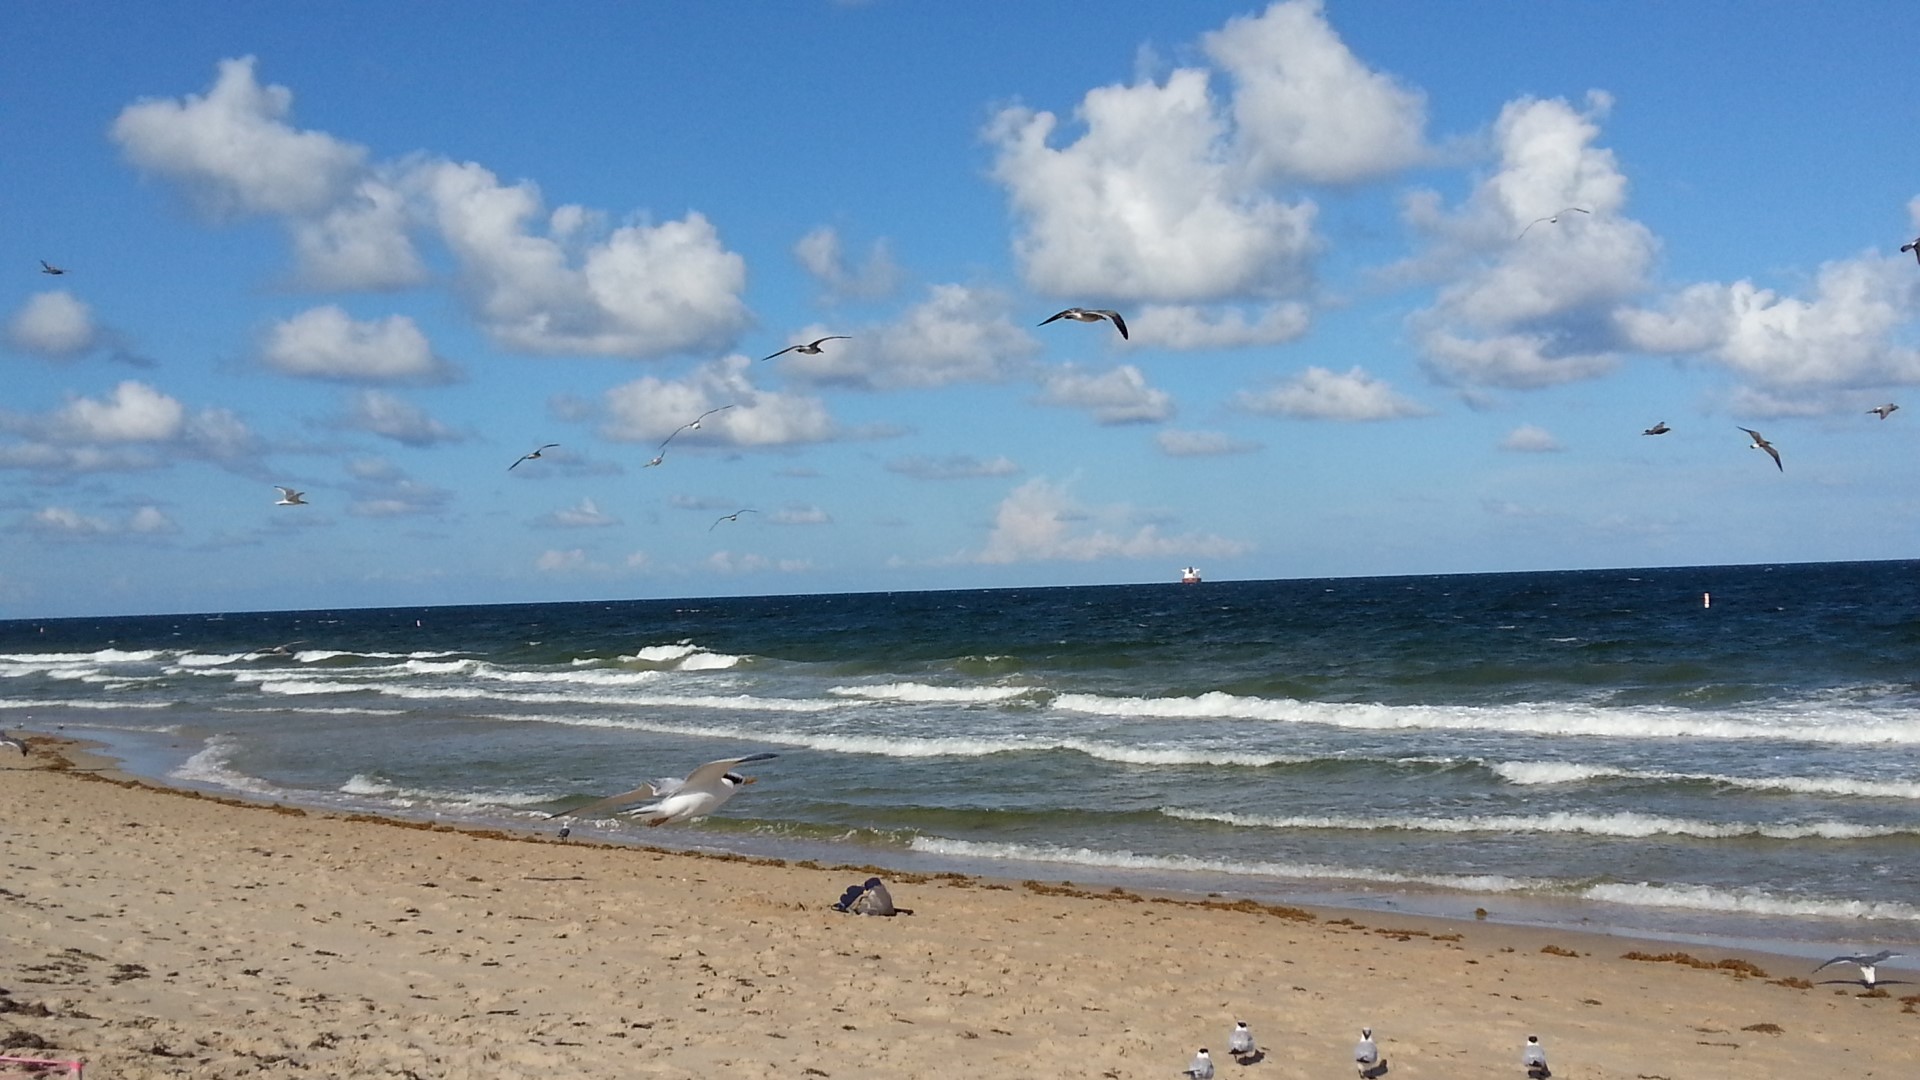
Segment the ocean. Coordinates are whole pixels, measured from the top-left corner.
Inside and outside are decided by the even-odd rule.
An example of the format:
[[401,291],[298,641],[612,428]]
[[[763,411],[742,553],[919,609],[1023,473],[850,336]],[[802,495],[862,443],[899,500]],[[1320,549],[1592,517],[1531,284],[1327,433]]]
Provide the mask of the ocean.
[[0,621],[0,726],[100,740],[134,772],[189,787],[307,806],[554,834],[553,812],[715,759],[772,751],[749,786],[712,818],[653,830],[626,818],[575,822],[574,836],[842,863],[1329,904],[1351,908],[1617,930],[1673,939],[1896,948],[1920,932],[1920,564],[1904,561],[222,614]]

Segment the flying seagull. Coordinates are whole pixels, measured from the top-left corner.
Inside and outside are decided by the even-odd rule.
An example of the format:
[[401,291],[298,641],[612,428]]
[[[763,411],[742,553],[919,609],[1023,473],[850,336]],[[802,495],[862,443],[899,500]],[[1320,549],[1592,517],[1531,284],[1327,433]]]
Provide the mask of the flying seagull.
[[298,639],[255,651],[252,655],[259,656],[291,656],[293,646],[307,643],[304,639]]
[[1124,339],[1129,339],[1129,335],[1125,322],[1118,312],[1105,309],[1088,309],[1073,307],[1059,312],[1042,321],[1039,325],[1044,325],[1063,318],[1088,323],[1104,320],[1111,321]]
[[655,457],[645,464],[647,468],[661,464],[664,459],[664,451],[667,445],[682,431],[699,429],[703,420],[707,417],[736,406],[730,404],[703,412],[694,420],[677,428],[664,439],[658,448]]
[[1248,1025],[1245,1021],[1238,1021],[1229,1038],[1229,1053],[1238,1059],[1253,1056],[1258,1052],[1257,1045]]
[[1643,435],[1662,435],[1667,433],[1672,429],[1663,421],[1657,423],[1652,427],[1643,431]]
[[1752,437],[1753,441],[1749,448],[1763,450],[1772,457],[1780,471],[1784,471],[1780,454],[1774,446],[1762,437],[1759,432],[1741,427],[1740,429]]
[[1577,212],[1590,215],[1591,211],[1578,207],[1567,207],[1549,217],[1538,218],[1528,224],[1516,238],[1522,238],[1535,225],[1543,223],[1557,224],[1561,216],[1571,212]]
[[1812,969],[1816,972],[1828,966],[1845,963],[1860,967],[1862,983],[1871,989],[1876,984],[1876,966],[1889,959],[1905,955],[1888,949],[1872,954],[1854,954],[1837,956]]
[[1898,410],[1899,406],[1893,403],[1888,403],[1866,411],[1869,413],[1878,415],[1880,419],[1884,420],[1893,412]]
[[1522,1062],[1529,1080],[1546,1080],[1552,1075],[1546,1061],[1546,1055],[1537,1035],[1528,1035],[1523,1051]]
[[[1920,236],[1913,241],[1904,245],[1899,249],[1903,253],[1912,252],[1915,256],[1917,261],[1920,261]],[[58,273],[58,270],[52,270],[48,272]]]
[[737,522],[739,515],[745,513],[758,513],[758,511],[750,508],[737,511],[727,515],[723,515],[716,519],[710,526],[709,531],[713,531],[721,521],[730,521]]
[[778,754],[758,753],[739,758],[718,760],[702,765],[685,778],[661,778],[632,790],[551,815],[549,819],[566,816],[585,816],[607,811],[624,812],[629,804],[651,799],[657,801],[633,809],[636,814],[644,814],[649,827],[708,816],[725,804],[740,787],[755,782],[755,778],[744,776],[733,771],[735,767],[751,762],[774,759]]
[[30,752],[24,741],[7,735],[3,732],[0,732],[0,746],[10,747],[18,749],[22,755],[26,755]]
[[522,462],[541,458],[545,450],[559,446],[561,444],[545,444],[522,456],[509,466],[509,472]]
[[1361,1030],[1361,1037],[1354,1047],[1353,1058],[1359,1074],[1365,1077],[1379,1062],[1380,1056],[1370,1028],[1363,1028]]
[[1215,1073],[1214,1066],[1207,1049],[1203,1047],[1199,1049],[1187,1069],[1183,1070],[1183,1074],[1195,1080],[1213,1080]]
[[64,269],[49,263],[44,260],[40,260],[43,274],[54,275],[61,275],[67,273]]
[[281,494],[281,498],[272,505],[309,505],[304,498],[305,493],[284,486],[274,485]]
[[789,352],[795,352],[812,355],[821,353],[821,346],[825,341],[834,340],[849,339],[849,335],[832,335],[815,340],[810,343],[793,345],[761,359],[764,361],[772,359]]

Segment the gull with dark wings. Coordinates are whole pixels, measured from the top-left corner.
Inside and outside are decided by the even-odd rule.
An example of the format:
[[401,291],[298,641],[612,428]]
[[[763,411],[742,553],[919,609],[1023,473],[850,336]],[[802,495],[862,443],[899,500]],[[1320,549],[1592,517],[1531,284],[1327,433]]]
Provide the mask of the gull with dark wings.
[[1534,225],[1545,223],[1550,224],[1557,224],[1562,216],[1568,213],[1575,212],[1591,215],[1591,211],[1578,207],[1567,207],[1550,216],[1536,219],[1527,225],[1515,239],[1523,238]]
[[762,358],[762,360],[770,360],[788,352],[796,352],[811,355],[822,353],[821,345],[827,341],[849,339],[849,335],[831,335],[814,340],[810,343],[792,345],[775,353]]
[[1667,433],[1671,430],[1664,420],[1655,424],[1653,427],[1643,430],[1643,435],[1662,435]]
[[41,273],[51,275],[62,275],[66,273],[64,269],[49,263],[44,260],[40,260],[40,264],[42,268]]
[[1784,471],[1781,456],[1775,447],[1758,432],[1752,429],[1738,428],[1747,433],[1753,440],[1749,448],[1763,450],[1773,459],[1780,471]]
[[510,465],[508,471],[512,471],[519,464],[526,461],[541,458],[545,450],[557,447],[561,444],[545,444],[523,455]]
[[293,505],[309,505],[304,498],[305,493],[284,486],[274,485],[281,494],[281,498],[273,504],[282,506]]
[[564,816],[581,817],[607,812],[626,813],[630,804],[654,800],[651,804],[632,808],[632,812],[643,816],[650,827],[708,816],[725,804],[739,788],[755,782],[755,778],[742,775],[732,770],[743,764],[777,758],[776,754],[763,752],[738,758],[717,760],[700,766],[685,778],[663,778],[641,785],[635,789],[550,815],[550,819]]
[[23,740],[15,738],[0,732],[0,746],[15,748],[23,755],[27,755],[30,751],[27,745]]
[[1918,261],[1920,261],[1920,236],[1913,241],[1905,244],[1899,249],[1903,253],[1913,253]]
[[709,531],[713,531],[720,522],[727,521],[737,522],[739,515],[745,513],[758,513],[758,511],[749,508],[736,511],[730,514],[723,515],[715,520],[709,527]]
[[1884,421],[1892,412],[1899,410],[1899,406],[1894,403],[1888,403],[1866,411],[1877,416]]
[[1877,981],[1876,967],[1884,961],[1905,955],[1891,950],[1882,950],[1873,954],[1850,954],[1838,956],[1826,961],[1813,970],[1817,972],[1829,966],[1839,964],[1849,964],[1859,967],[1861,974],[1861,981],[1869,988],[1874,987]]
[[1124,339],[1129,339],[1129,334],[1125,322],[1118,312],[1107,309],[1089,309],[1073,307],[1059,312],[1042,321],[1039,325],[1044,325],[1063,318],[1075,321],[1091,323],[1106,320],[1112,323]]

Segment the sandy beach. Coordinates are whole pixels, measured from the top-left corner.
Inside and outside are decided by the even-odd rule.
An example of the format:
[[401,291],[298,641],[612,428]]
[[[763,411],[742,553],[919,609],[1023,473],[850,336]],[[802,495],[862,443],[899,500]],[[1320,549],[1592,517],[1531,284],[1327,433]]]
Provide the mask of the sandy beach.
[[[1156,897],[1046,883],[885,874],[905,916],[878,918],[839,914],[829,905],[867,870],[581,843],[260,806],[131,781],[74,744],[33,736],[33,755],[0,760],[4,877],[0,888],[0,1054],[83,1059],[94,1077],[765,1077],[1178,1076],[1198,1047],[1210,1047],[1223,1078],[1347,1077],[1359,1026],[1373,1027],[1390,1077],[1519,1077],[1524,1037],[1540,1034],[1556,1077],[1908,1077],[1920,1061],[1920,984],[1888,983],[1869,993],[1842,968],[1809,975],[1802,959],[1674,948],[1607,936]],[[1224,1052],[1235,1020],[1249,1022],[1264,1055],[1242,1067]]]

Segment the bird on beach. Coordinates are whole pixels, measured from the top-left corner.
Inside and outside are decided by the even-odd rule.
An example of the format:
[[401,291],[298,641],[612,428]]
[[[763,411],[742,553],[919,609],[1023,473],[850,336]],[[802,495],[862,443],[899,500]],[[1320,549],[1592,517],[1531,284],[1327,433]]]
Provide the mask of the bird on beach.
[[1671,430],[1664,420],[1655,424],[1653,427],[1643,430],[1642,435],[1662,435],[1667,433]]
[[1255,1055],[1258,1051],[1257,1045],[1248,1025],[1245,1021],[1237,1021],[1235,1027],[1229,1037],[1229,1053],[1237,1059],[1243,1059]]
[[1183,1074],[1195,1080],[1213,1080],[1215,1074],[1214,1065],[1207,1049],[1203,1047],[1199,1049],[1187,1069],[1183,1070]]
[[1072,306],[1049,317],[1038,324],[1043,326],[1063,318],[1081,322],[1097,322],[1103,320],[1111,321],[1124,339],[1129,339],[1129,334],[1125,322],[1118,312],[1107,309],[1086,309]]
[[1884,420],[1893,412],[1899,410],[1899,405],[1892,403],[1889,403],[1867,410],[1868,413],[1877,415],[1880,419]]
[[1754,439],[1749,448],[1764,450],[1775,462],[1777,467],[1783,472],[1784,468],[1781,460],[1781,456],[1775,447],[1758,432],[1752,429],[1738,428],[1746,433]]
[[745,513],[758,513],[758,511],[750,508],[746,508],[717,518],[709,527],[709,531],[713,531],[721,521],[730,521],[737,522],[739,515]]
[[1910,252],[1914,254],[1917,261],[1920,261],[1920,236],[1913,241],[1903,245],[1900,249],[1901,253],[1906,253]]
[[1546,1080],[1552,1075],[1546,1061],[1546,1055],[1537,1035],[1528,1035],[1523,1051],[1522,1062],[1529,1080]]
[[1362,1027],[1361,1036],[1354,1048],[1353,1057],[1359,1075],[1365,1077],[1380,1062],[1380,1056],[1371,1028]]
[[545,450],[559,446],[561,444],[545,444],[532,451],[523,455],[510,465],[508,471],[512,471],[519,464],[525,461],[541,458]]
[[1591,211],[1578,207],[1567,207],[1549,217],[1538,218],[1531,222],[1516,236],[1516,240],[1522,237],[1535,225],[1543,223],[1557,224],[1562,216],[1571,212],[1577,212],[1590,215]]
[[66,273],[64,269],[49,263],[44,260],[40,260],[40,264],[42,268],[41,273],[51,275],[62,275]]
[[778,754],[764,752],[731,759],[722,759],[704,764],[684,778],[661,778],[628,791],[550,815],[550,819],[568,816],[585,816],[607,811],[625,812],[628,804],[651,799],[658,801],[633,809],[635,815],[643,815],[650,827],[708,816],[725,804],[740,787],[753,783],[757,779],[734,772],[735,767],[751,762],[774,759]]
[[831,335],[814,340],[810,343],[792,345],[775,353],[762,358],[763,361],[772,359],[789,352],[796,352],[809,355],[818,354],[822,351],[820,347],[825,341],[849,339],[849,335]]
[[281,494],[281,498],[272,505],[309,505],[304,498],[305,493],[284,486],[274,485]]
[[1855,965],[1860,968],[1862,983],[1870,989],[1876,984],[1876,966],[1889,959],[1899,957],[1905,954],[1888,950],[1883,950],[1873,954],[1851,954],[1838,956],[1824,962],[1813,970],[1817,972],[1829,966],[1842,963]]
[[16,748],[23,756],[29,753],[28,745],[22,740],[8,735],[0,730],[0,746]]

